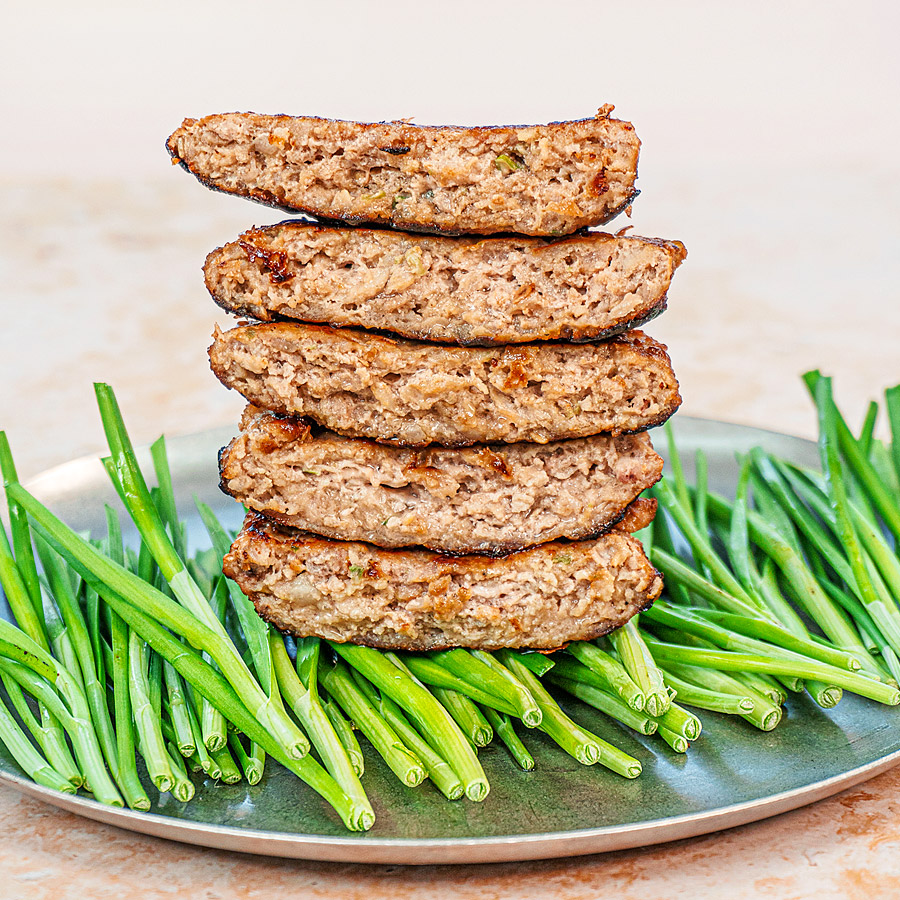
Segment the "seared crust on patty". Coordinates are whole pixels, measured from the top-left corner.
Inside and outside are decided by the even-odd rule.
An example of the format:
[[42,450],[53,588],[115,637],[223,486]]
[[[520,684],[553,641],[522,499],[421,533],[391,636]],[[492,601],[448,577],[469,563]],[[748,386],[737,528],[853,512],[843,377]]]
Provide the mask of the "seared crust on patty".
[[556,240],[520,237],[466,238],[409,234],[381,229],[324,227],[304,222],[289,222],[264,228],[254,228],[208,255],[204,269],[206,284],[214,300],[225,310],[266,321],[281,317],[310,322],[388,331],[410,338],[466,345],[492,346],[540,340],[597,340],[649,321],[664,309],[666,294],[674,271],[687,255],[682,243],[593,232]]
[[299,636],[314,636],[386,649],[429,650],[460,646],[487,649],[506,647],[553,649],[575,640],[591,640],[618,627],[651,604],[661,591],[662,581],[634,537],[618,529],[594,540],[562,543],[554,542],[499,558],[480,556],[449,557],[422,550],[384,550],[359,542],[332,541],[281,527],[252,512],[224,562],[224,571],[250,597],[260,615],[281,630]]
[[386,224],[404,229],[480,234],[508,232],[535,235],[561,235],[608,221],[633,200],[640,143],[630,123],[608,117],[613,107],[603,107],[593,119],[529,126],[475,127],[430,127],[401,122],[365,123],[250,113],[226,113],[185,120],[166,142],[170,155],[208,187],[253,199],[266,204],[350,223]]
[[540,445],[524,443],[458,448],[431,447],[420,450],[394,447],[363,439],[351,439],[315,428],[303,421],[249,407],[242,418],[240,435],[224,448],[219,459],[222,489],[247,506],[283,524],[335,539],[365,541],[383,547],[423,546],[450,554],[507,552],[562,538],[581,539],[602,533],[620,519],[627,505],[662,476],[662,459],[654,452],[648,435],[599,436]]
[[346,329],[282,322],[240,326],[222,334],[217,328],[210,351],[211,367],[223,384],[238,391],[254,405],[287,415],[308,416],[326,428],[341,434],[409,446],[423,446],[433,442],[453,447],[477,443],[530,441],[540,443],[604,433],[620,434],[641,431],[665,421],[682,402],[665,347],[636,330],[599,344],[538,343],[492,349],[439,346]]

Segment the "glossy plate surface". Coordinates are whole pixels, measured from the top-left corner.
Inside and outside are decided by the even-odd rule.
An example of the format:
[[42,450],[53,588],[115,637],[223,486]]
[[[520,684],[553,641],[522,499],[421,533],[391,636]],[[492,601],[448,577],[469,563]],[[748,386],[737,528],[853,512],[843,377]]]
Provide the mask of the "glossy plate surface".
[[[147,814],[106,807],[87,798],[58,794],[28,782],[0,744],[0,779],[22,791],[77,814],[139,832],[200,845],[269,855],[350,862],[417,864],[494,862],[566,856],[607,851],[680,839],[754,821],[824,798],[873,776],[900,762],[900,712],[847,694],[836,708],[825,712],[803,697],[791,696],[783,722],[772,733],[762,733],[741,720],[703,712],[704,733],[685,756],[670,752],[661,740],[640,737],[573,700],[562,700],[577,721],[642,760],[642,777],[629,782],[600,767],[582,767],[542,735],[522,729],[522,734],[538,763],[534,773],[521,772],[497,743],[479,753],[493,790],[485,803],[448,802],[428,784],[415,789],[403,787],[367,747],[365,784],[378,818],[374,829],[363,835],[348,833],[326,805],[297,778],[268,761],[266,778],[255,787],[197,782],[197,796],[187,805],[165,796]],[[797,462],[817,464],[815,445],[797,438],[716,422],[678,417],[673,421],[681,452],[687,461],[699,447],[708,455],[711,488],[732,492],[737,472],[734,454],[759,444]],[[98,460],[77,460],[42,475],[29,486],[75,529],[102,531],[103,502],[117,502]],[[188,517],[196,493],[236,528],[240,518],[240,507],[217,490],[216,451],[232,436],[230,429],[170,440],[169,446],[180,511]],[[196,516],[190,520],[192,540],[203,540]],[[666,440],[657,432],[660,451]]]

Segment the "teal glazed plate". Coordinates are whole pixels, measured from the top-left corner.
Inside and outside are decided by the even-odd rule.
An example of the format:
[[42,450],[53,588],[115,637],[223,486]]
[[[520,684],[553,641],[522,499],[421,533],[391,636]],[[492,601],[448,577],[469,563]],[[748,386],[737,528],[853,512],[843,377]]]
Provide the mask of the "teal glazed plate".
[[[639,736],[571,698],[561,700],[576,720],[642,761],[643,775],[628,781],[599,766],[583,767],[538,732],[521,731],[538,764],[533,773],[519,771],[499,742],[479,752],[492,789],[485,803],[448,802],[428,783],[409,789],[398,782],[374,752],[367,752],[364,782],[378,819],[367,834],[348,833],[332,810],[300,780],[269,760],[261,784],[228,786],[198,779],[196,797],[187,804],[149,790],[157,799],[148,813],[106,807],[87,797],[60,794],[29,782],[0,744],[0,780],[21,791],[79,815],[141,833],[202,846],[281,857],[366,863],[417,864],[481,863],[548,858],[603,852],[687,838],[755,821],[820,800],[877,775],[900,762],[900,708],[889,708],[846,694],[835,709],[824,711],[803,696],[791,695],[781,724],[771,733],[762,733],[740,719],[703,712],[704,732],[686,754],[675,754],[660,740]],[[817,465],[816,447],[808,441],[755,429],[679,416],[672,422],[685,461],[700,447],[708,454],[711,489],[732,493],[737,475],[735,455],[757,444],[799,463]],[[98,459],[83,459],[56,468],[35,479],[29,487],[75,529],[103,532],[103,503],[118,503]],[[216,451],[233,436],[229,429],[169,440],[179,510],[191,517],[194,494],[213,506],[229,525],[237,527],[242,508],[218,491]],[[192,541],[204,540],[198,517],[189,519]],[[661,452],[666,441],[658,431]]]

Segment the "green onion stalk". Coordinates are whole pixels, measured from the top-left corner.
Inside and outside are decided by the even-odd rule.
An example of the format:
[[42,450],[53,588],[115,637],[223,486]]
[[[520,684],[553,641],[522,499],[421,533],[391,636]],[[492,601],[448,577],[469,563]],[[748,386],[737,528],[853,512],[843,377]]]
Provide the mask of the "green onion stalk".
[[351,722],[345,717],[337,703],[329,697],[322,695],[321,700],[324,710],[341,741],[357,776],[362,777],[365,770],[365,760]]
[[[434,659],[407,654],[404,659],[405,664],[418,680],[431,687],[444,688],[456,691],[483,705],[492,707],[509,715],[517,716],[517,705],[486,690],[477,683],[458,676]],[[511,688],[510,694],[514,694]]]
[[118,758],[116,738],[108,708],[105,683],[101,683],[87,626],[62,560],[42,540],[38,539],[37,549],[54,598],[61,614],[75,655],[95,731],[99,740],[106,764],[114,778],[118,781]]
[[644,710],[652,717],[660,716],[668,709],[671,699],[665,685],[663,676],[643,642],[635,617],[623,626],[610,633],[608,638],[615,649],[622,664],[645,698]]
[[[528,728],[538,727],[541,722],[541,711],[534,699],[520,681],[511,675],[491,654],[484,651],[458,648],[431,653],[431,659],[465,683],[480,688],[489,698],[481,700],[470,692],[469,697],[522,720]],[[489,701],[491,696],[505,702],[505,707]],[[461,692],[465,692],[461,687],[457,687]],[[455,687],[451,684],[442,686]]]
[[[99,553],[86,541],[60,521],[22,487],[14,484],[7,487],[55,548],[123,619],[191,684],[200,695],[205,696],[236,726],[324,797],[337,811],[349,829],[356,831],[360,824],[353,817],[354,809],[348,797],[328,773],[313,761],[297,756],[298,746],[309,745],[296,726],[290,725],[289,735],[300,734],[302,745],[292,737],[284,744],[283,729],[277,736],[268,731],[263,723],[269,717],[258,713],[271,710],[271,702],[248,673],[242,660],[239,668],[233,661],[240,658],[230,638],[214,632],[183,607]],[[190,645],[208,650],[221,669],[221,674],[203,662],[198,653],[170,633],[167,627],[185,637]],[[232,685],[232,677],[242,693]]]
[[304,671],[306,678],[305,686],[291,664],[282,637],[270,628],[270,651],[274,664],[277,681],[282,694],[308,733],[326,768],[356,806],[356,815],[367,829],[374,823],[375,817],[373,810],[340,738],[334,729],[319,700],[317,687],[318,639],[306,639],[310,664]]
[[[831,378],[821,378],[816,382],[815,395],[819,418],[819,444],[826,484],[837,527],[837,532],[849,560],[854,582],[859,590],[858,596],[875,622],[895,650],[900,650],[900,614],[892,597],[881,595],[873,581],[876,574],[867,564],[867,557],[856,529],[842,474],[837,445],[841,431],[831,391]],[[881,515],[886,514],[873,493]],[[849,446],[842,440],[841,447],[847,452]],[[870,533],[871,546],[878,545]],[[865,524],[865,519],[858,514],[858,520]]]
[[[214,761],[220,772],[220,779],[227,784],[235,784],[240,782],[243,774],[229,751],[227,745],[218,750],[210,751],[210,755]],[[363,821],[359,820],[358,830],[365,830],[372,825],[366,825]]]
[[493,739],[493,731],[490,724],[473,701],[464,694],[450,689],[438,687],[432,687],[431,692],[452,716],[460,728],[474,746],[480,748],[488,746]]
[[[277,682],[273,677],[273,663],[269,647],[269,628],[257,614],[252,603],[232,580],[223,577],[231,607],[235,614],[250,655],[256,677],[263,691],[270,696],[275,704],[283,706],[276,695],[278,688]],[[211,552],[216,561],[216,569],[220,570],[224,556],[229,552],[231,539],[209,506],[195,499],[196,506],[212,543]],[[252,743],[248,757],[249,777],[256,780],[251,783],[257,783],[262,776],[265,760],[265,752],[257,745]]]
[[488,706],[483,706],[482,711],[495,733],[500,739],[520,768],[526,771],[534,770],[535,760],[515,731],[511,717]]
[[567,716],[543,686],[537,676],[513,654],[506,651],[498,651],[503,663],[522,681],[541,708],[542,718],[541,729],[578,761],[586,765],[600,763],[618,774],[628,778],[636,778],[642,770],[640,762],[604,740],[580,727]]
[[[450,688],[432,688],[432,693],[450,714],[461,730],[475,748],[486,747],[493,739],[492,728],[474,701],[465,693]],[[424,688],[424,686],[397,653],[388,651],[384,653],[386,658]]]
[[488,781],[474,751],[450,715],[424,687],[378,652],[366,647],[329,642],[334,651],[376,686],[385,695],[395,702],[411,719],[433,750],[445,759],[463,784],[466,796],[471,800],[481,802],[487,797],[489,790]]
[[64,793],[75,794],[77,789],[62,775],[50,766],[25,735],[4,703],[0,699],[0,740],[5,745],[19,765],[35,783]]
[[423,782],[427,774],[421,760],[407,747],[396,733],[388,724],[376,707],[360,689],[352,677],[346,665],[339,661],[332,666],[320,663],[319,678],[331,697],[337,702],[365,736],[401,782],[410,787],[415,787]]
[[[140,470],[113,391],[108,385],[96,384],[95,388],[104,428],[111,451],[111,467],[121,496],[143,540],[183,610],[187,610],[203,628],[206,650],[263,726],[280,741],[290,755],[299,760],[310,750],[307,739],[282,709],[278,708],[258,684],[237,651],[221,622],[189,574],[166,532]],[[91,578],[103,577],[101,571],[105,567],[92,557],[95,566],[90,573]],[[170,615],[176,603],[163,603],[161,594],[156,606],[165,606]]]
[[[80,770],[85,774],[87,784],[97,800],[107,805],[122,806],[123,800],[108,772],[91,718],[90,709],[82,688],[66,668],[23,632],[8,622],[0,620],[0,655],[21,664],[41,678],[34,681],[35,687],[43,678],[65,698],[65,706],[61,702],[51,706],[53,691],[49,691],[36,698],[45,703],[50,711],[68,732],[72,740]],[[24,688],[30,692],[29,685],[23,684]]]
[[[808,567],[803,557],[797,553],[763,517],[752,511],[748,513],[748,524],[753,541],[782,571],[788,584],[792,586],[801,605],[837,647],[857,658],[865,670],[874,674],[878,672],[878,665],[866,649],[847,614],[831,600]],[[730,516],[730,503],[724,498],[711,492],[708,499],[711,515]]]
[[694,689],[698,689],[717,694],[726,702],[728,697],[740,702],[741,708],[735,713],[760,730],[771,731],[781,722],[783,715],[782,707],[774,703],[765,695],[751,687],[739,677],[742,673],[736,672],[731,675],[713,668],[707,668],[668,661],[664,663],[667,681],[671,681],[674,686],[680,679]]
[[801,660],[747,653],[709,650],[705,648],[674,645],[647,637],[647,643],[660,663],[675,662],[733,672],[760,672],[775,675],[781,674],[821,680],[826,683],[833,683],[852,692],[887,705],[900,705],[900,688],[812,660]]
[[[46,633],[40,585],[36,568],[29,525],[24,511],[20,505],[7,494],[13,544],[11,548],[4,526],[0,522],[0,582],[16,622],[32,639],[49,653],[50,647]],[[61,725],[43,706],[39,705],[41,732],[40,745],[50,764],[77,788],[84,784],[84,776],[79,770],[66,743]],[[7,484],[17,482],[17,473],[6,435],[0,430],[0,469]]]
[[[850,470],[863,486],[866,495],[876,509],[897,543],[900,544],[900,505],[885,487],[874,467],[864,454],[836,406],[831,395],[830,379],[825,378],[816,370],[804,374],[803,378],[820,412],[820,440],[833,445],[835,440],[839,443],[840,451],[847,462]],[[822,466],[828,478],[828,467]]]
[[[271,722],[281,723],[287,717],[283,710],[279,713],[269,696],[264,693],[247,668],[230,638],[214,615],[205,598],[201,601],[218,626],[215,631],[182,606],[132,573],[105,557],[62,522],[19,485],[10,485],[7,489],[17,497],[57,551],[104,598],[111,593],[153,618],[158,623],[185,638],[192,646],[208,652],[245,705],[266,729]],[[283,747],[286,753],[296,759],[302,757],[308,749],[308,742],[296,725],[287,720],[289,725],[269,732]]]
[[618,697],[591,684],[565,677],[562,671],[554,671],[547,676],[547,680],[571,694],[583,702],[597,709],[642,734],[651,735],[656,732],[659,723],[651,717],[636,711]]
[[159,716],[153,707],[150,684],[147,671],[149,655],[147,646],[133,630],[129,636],[129,679],[131,706],[138,740],[138,748],[144,759],[151,780],[161,793],[169,792],[174,786],[174,778],[169,762]]
[[350,676],[367,699],[378,711],[388,725],[421,762],[434,786],[449,800],[458,800],[464,796],[465,788],[459,776],[454,769],[419,733],[410,723],[400,706],[383,692],[379,692],[373,684],[355,668],[350,668]]
[[[227,741],[225,719],[221,712],[212,705],[208,700],[204,699],[201,703],[200,717],[201,731],[204,743],[208,751],[213,754],[224,749]],[[220,579],[209,602],[217,619],[224,622],[226,598],[226,592],[222,580]],[[208,653],[204,653],[203,657],[210,665],[215,665]]]
[[228,746],[241,769],[244,777],[251,786],[258,784],[263,774],[263,767],[256,758],[246,751],[239,734],[233,730],[228,732]]
[[664,671],[666,682],[675,692],[679,700],[686,705],[701,709],[727,714],[738,715],[753,711],[753,700],[748,696],[740,696],[707,689],[678,677],[669,670]]
[[150,809],[150,800],[140,781],[136,766],[134,725],[130,683],[130,640],[128,627],[111,608],[109,614],[112,649],[112,665],[109,669],[113,684],[116,741],[119,784],[126,801],[131,809],[146,810]]
[[41,722],[36,719],[26,701],[20,684],[1,669],[4,661],[0,660],[0,676],[15,711],[37,742],[50,767],[62,775],[75,790],[84,784],[84,779],[73,759],[66,743],[63,730],[56,719],[52,717],[45,705],[39,704]]
[[[201,770],[212,779],[219,780],[222,774],[220,768],[207,749],[203,741],[198,709],[200,705],[190,684],[185,682],[185,708],[192,734],[192,740],[195,748],[194,756]],[[171,712],[169,718],[172,719]]]
[[[644,709],[646,701],[645,694],[630,676],[624,666],[612,656],[594,644],[585,642],[573,642],[566,649],[580,663],[598,676],[597,686],[606,690],[610,690],[617,695],[634,710],[639,712]],[[557,666],[563,661],[557,659]]]

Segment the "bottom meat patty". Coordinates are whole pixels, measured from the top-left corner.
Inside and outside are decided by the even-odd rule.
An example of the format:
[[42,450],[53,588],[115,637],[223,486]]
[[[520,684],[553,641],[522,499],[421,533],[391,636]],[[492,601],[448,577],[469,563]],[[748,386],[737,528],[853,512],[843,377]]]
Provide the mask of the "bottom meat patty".
[[242,416],[241,433],[220,455],[221,487],[247,506],[286,525],[335,539],[366,541],[384,547],[422,546],[448,553],[476,553],[507,552],[561,538],[584,539],[608,530],[637,496],[659,479],[663,465],[646,434],[589,437],[545,444],[522,443],[462,448],[429,447],[424,449],[394,447],[314,429],[304,421],[249,407]]
[[[662,590],[662,579],[646,558],[638,539],[618,528],[597,539],[573,542],[554,542],[499,558],[480,556],[450,557],[423,550],[384,550],[365,543],[327,540],[275,524],[251,512],[224,562],[224,570],[251,599],[260,615],[284,632],[387,649],[428,650],[452,647],[554,649],[573,641],[594,639],[615,629],[652,603]],[[640,507],[626,527],[638,527],[648,519]]]

